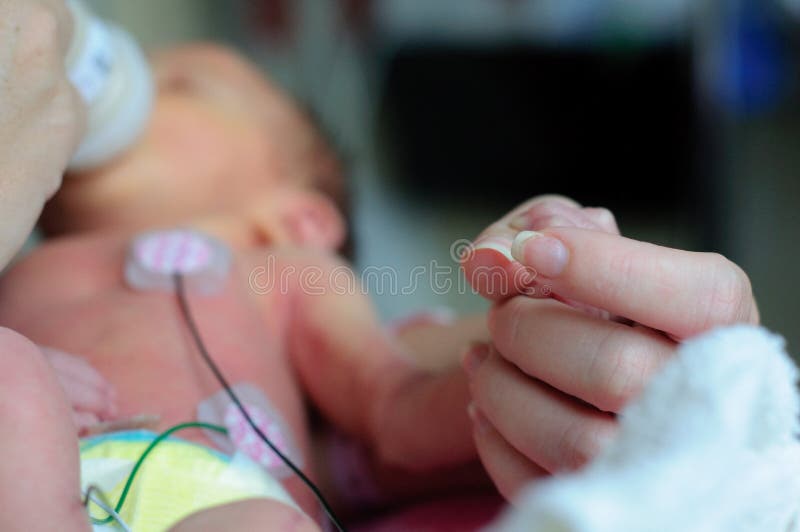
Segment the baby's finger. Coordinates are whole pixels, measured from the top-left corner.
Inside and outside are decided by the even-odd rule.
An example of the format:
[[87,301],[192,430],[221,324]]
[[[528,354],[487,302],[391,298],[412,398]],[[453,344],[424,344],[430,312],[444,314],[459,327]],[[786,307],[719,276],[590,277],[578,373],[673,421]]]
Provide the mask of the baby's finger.
[[46,347],[40,347],[53,368],[60,374],[73,380],[104,391],[110,393],[113,387],[96,369],[83,358],[52,348]]
[[549,472],[574,470],[584,464],[598,453],[616,432],[616,423],[613,417],[562,393],[539,381],[530,378],[494,352],[482,360],[480,351],[474,350],[465,361],[465,367],[470,376],[472,395],[476,406],[507,442],[523,455]]
[[88,412],[72,410],[72,416],[73,422],[79,435],[85,434],[89,428],[93,427],[99,423],[99,418],[94,414]]
[[516,208],[482,232],[469,249],[463,251],[460,258],[467,280],[477,292],[488,299],[499,300],[521,293],[526,293],[533,283],[530,271],[514,261],[510,253],[512,243],[514,238],[519,231],[535,227],[564,226],[590,227],[599,229],[588,215],[582,212],[578,204],[567,198],[549,195],[535,198]]
[[512,253],[519,262],[537,271],[537,283],[544,285],[561,297],[600,308],[682,339],[718,326],[741,322],[758,322],[758,316],[749,280],[740,268],[719,254],[687,252],[653,245],[602,232],[576,228],[553,228],[538,232],[522,232],[515,238]]
[[645,328],[635,328],[612,321],[601,319],[553,300],[539,300],[523,297],[515,297],[494,307],[489,316],[489,327],[494,343],[502,357],[526,373],[571,396],[576,397],[606,412],[617,412],[641,391],[650,378],[674,352],[674,343],[658,333]]
[[545,470],[535,464],[504,440],[482,413],[475,405],[471,404],[468,411],[474,425],[474,437],[476,445],[482,464],[503,497],[509,500],[513,500],[521,488],[537,479],[550,476]]
[[513,210],[499,221],[496,227],[490,227],[490,229],[519,231],[552,226],[565,226],[594,227],[594,223],[578,203],[566,197],[557,195],[543,195],[528,201]]
[[[621,234],[615,218],[612,212],[605,208],[593,207],[582,209],[582,212],[594,222],[598,226],[605,231],[612,234]],[[545,227],[531,227],[530,230],[537,230],[547,228]]]
[[91,413],[96,415],[101,418],[106,419],[115,416],[117,412],[116,406],[103,391],[97,389],[79,382],[72,381],[67,377],[63,377],[56,372],[59,381],[73,409]]
[[116,415],[116,394],[113,388],[99,372],[83,359],[53,348],[40,347],[56,375],[61,386],[74,409],[85,411],[104,418],[110,418]]
[[82,358],[59,350],[47,347],[41,347],[42,351],[55,371],[59,380],[65,388],[74,388],[82,385],[91,390],[103,395],[105,407],[96,412],[106,418],[113,418],[117,412],[117,392],[113,385],[109,382],[90,364]]

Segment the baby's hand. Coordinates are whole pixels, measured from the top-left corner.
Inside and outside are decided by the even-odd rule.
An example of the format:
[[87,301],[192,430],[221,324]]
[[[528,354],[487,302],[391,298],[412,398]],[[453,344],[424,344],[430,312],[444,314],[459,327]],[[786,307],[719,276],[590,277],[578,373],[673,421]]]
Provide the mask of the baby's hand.
[[[474,405],[469,409],[475,423],[475,439],[483,462],[501,491],[508,497],[531,478],[578,467],[597,453],[616,432],[615,413],[636,396],[655,371],[673,354],[677,341],[718,326],[741,322],[758,323],[758,312],[746,274],[721,255],[674,250],[621,237],[609,211],[585,209],[565,198],[547,197],[527,203],[487,229],[464,265],[469,278],[482,265],[500,266],[508,275],[523,267],[529,272],[526,286],[492,286],[485,281],[477,287],[483,295],[497,301],[490,316],[489,326],[494,346],[475,346],[463,361],[470,377]],[[522,292],[539,298],[515,296]]]
[[53,369],[72,407],[73,420],[80,435],[92,426],[102,421],[110,420],[117,414],[116,397],[116,392],[113,386],[94,368],[84,359],[55,349],[42,347],[42,351]]

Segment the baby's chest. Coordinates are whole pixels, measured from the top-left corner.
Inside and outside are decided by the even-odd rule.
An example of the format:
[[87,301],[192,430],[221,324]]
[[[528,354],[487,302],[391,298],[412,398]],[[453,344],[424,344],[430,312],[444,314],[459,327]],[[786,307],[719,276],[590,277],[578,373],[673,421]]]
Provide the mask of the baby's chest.
[[[295,379],[282,338],[262,322],[259,314],[244,301],[227,297],[204,300],[192,296],[189,300],[190,317],[198,333],[196,338],[185,316],[174,308],[142,303],[138,313],[148,319],[137,323],[132,333],[115,337],[115,345],[103,354],[97,351],[91,362],[115,385],[119,393],[121,419],[158,416],[159,422],[153,429],[159,432],[182,423],[201,421],[226,428],[230,434],[219,441],[215,440],[216,433],[187,433],[185,437],[204,444],[213,443],[226,452],[234,452],[231,442],[235,442],[270,467],[282,466],[265,445],[256,440],[241,412],[215,374],[217,370],[265,434],[287,453],[302,462],[308,448],[308,439],[301,391]],[[131,309],[136,306],[130,300],[125,308]]]

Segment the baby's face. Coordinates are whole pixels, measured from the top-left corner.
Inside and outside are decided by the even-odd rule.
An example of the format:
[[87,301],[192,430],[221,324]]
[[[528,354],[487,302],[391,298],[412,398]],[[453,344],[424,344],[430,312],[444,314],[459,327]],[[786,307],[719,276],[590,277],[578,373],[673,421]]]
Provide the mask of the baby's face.
[[[327,208],[322,197],[312,191],[309,183],[328,165],[335,164],[308,120],[289,97],[269,82],[252,66],[232,53],[210,45],[195,45],[161,53],[153,61],[157,87],[156,105],[146,133],[130,151],[108,166],[67,178],[61,191],[48,207],[42,224],[47,232],[58,233],[113,228],[130,230],[190,223],[220,234],[235,244],[261,244],[283,239],[293,240],[292,230],[309,232],[309,225],[297,220],[298,213]],[[307,234],[300,240],[329,240],[334,234],[312,237]],[[331,232],[335,223],[325,219],[326,231]]]

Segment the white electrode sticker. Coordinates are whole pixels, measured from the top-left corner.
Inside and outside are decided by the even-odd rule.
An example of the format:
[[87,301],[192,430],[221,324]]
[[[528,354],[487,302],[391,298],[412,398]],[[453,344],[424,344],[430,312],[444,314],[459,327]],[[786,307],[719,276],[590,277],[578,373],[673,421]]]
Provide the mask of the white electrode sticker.
[[109,81],[115,60],[111,33],[108,27],[99,19],[94,19],[88,24],[82,52],[70,69],[69,78],[87,104],[91,105],[100,97]]

